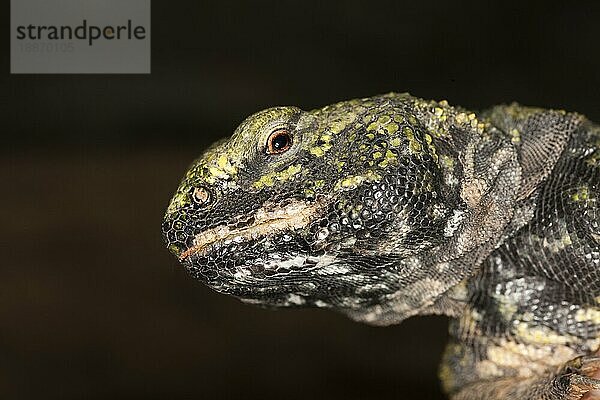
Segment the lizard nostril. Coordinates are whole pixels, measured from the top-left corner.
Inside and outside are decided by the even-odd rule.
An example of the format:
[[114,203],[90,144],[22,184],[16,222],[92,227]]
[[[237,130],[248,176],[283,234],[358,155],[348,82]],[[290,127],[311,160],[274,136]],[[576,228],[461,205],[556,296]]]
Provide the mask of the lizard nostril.
[[204,205],[207,204],[210,200],[210,192],[205,188],[201,186],[192,189],[192,197],[195,202],[200,205]]

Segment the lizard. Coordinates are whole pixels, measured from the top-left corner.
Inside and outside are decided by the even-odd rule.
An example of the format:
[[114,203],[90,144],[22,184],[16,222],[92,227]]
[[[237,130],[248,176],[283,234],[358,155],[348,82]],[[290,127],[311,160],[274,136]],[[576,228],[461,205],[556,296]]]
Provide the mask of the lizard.
[[166,245],[192,276],[217,291],[265,307],[316,307],[337,310],[357,321],[380,326],[395,324],[414,315],[440,314],[449,316],[449,339],[439,371],[442,388],[452,400],[501,399],[600,399],[600,203],[600,127],[578,113],[524,106],[514,103],[475,112],[441,101],[426,100],[406,94],[390,94],[344,101],[307,112],[293,106],[270,107],[249,117],[238,126],[233,135],[212,145],[191,165],[169,203],[161,228]]

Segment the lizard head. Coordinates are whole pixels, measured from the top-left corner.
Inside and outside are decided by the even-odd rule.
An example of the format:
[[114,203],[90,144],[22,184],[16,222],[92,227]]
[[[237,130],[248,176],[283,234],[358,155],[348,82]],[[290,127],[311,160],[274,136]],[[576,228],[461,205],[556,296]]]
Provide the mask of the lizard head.
[[387,323],[402,320],[429,302],[402,290],[423,282],[426,271],[424,252],[440,244],[455,228],[460,188],[456,176],[461,169],[447,167],[459,160],[446,150],[446,170],[442,168],[430,132],[414,106],[414,98],[406,95],[387,95],[368,99],[349,101],[307,112],[295,107],[275,107],[254,114],[241,123],[230,138],[212,146],[190,167],[170,203],[163,222],[163,235],[169,249],[182,263],[190,274],[219,292],[235,296],[247,302],[269,306],[314,306],[338,309],[357,319],[374,323]]

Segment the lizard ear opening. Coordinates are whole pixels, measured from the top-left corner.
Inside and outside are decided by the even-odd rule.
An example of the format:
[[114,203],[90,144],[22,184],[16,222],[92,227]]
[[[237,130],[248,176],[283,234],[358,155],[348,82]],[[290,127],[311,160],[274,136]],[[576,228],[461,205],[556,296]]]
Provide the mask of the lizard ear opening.
[[376,309],[372,307],[350,311],[351,318],[377,325],[387,325],[400,322],[410,316],[418,314],[446,312],[453,303],[452,297],[456,294],[451,290],[476,272],[482,262],[492,251],[511,221],[517,200],[518,191],[521,181],[521,168],[518,161],[516,148],[498,131],[490,131],[489,135],[484,136],[469,127],[456,127],[455,136],[466,140],[454,143],[462,171],[458,204],[465,207],[455,222],[456,228],[437,245],[400,260],[395,266],[396,278],[402,284],[392,297],[387,298],[385,304],[378,304]]

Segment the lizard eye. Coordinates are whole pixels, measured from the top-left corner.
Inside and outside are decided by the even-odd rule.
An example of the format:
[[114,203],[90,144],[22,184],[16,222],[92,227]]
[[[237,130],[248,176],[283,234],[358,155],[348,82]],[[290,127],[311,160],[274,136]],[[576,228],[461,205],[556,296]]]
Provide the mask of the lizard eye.
[[292,141],[292,137],[287,129],[280,128],[273,131],[270,135],[267,140],[267,154],[280,154],[286,151],[291,147]]

